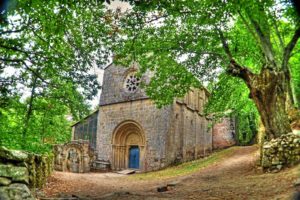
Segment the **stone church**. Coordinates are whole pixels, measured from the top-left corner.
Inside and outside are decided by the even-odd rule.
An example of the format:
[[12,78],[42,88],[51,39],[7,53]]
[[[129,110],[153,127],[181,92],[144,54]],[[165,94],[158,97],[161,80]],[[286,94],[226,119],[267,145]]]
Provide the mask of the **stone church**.
[[188,93],[184,99],[174,101],[173,104],[160,109],[148,98],[143,90],[139,87],[141,82],[145,82],[149,81],[149,76],[138,78],[135,73],[137,69],[133,68],[126,68],[110,65],[104,71],[103,87],[100,99],[99,120],[99,126],[97,134],[97,146],[98,160],[108,161],[111,165],[112,169],[137,168],[143,171],[157,170],[173,163],[191,160],[202,157],[208,154],[212,151],[212,131],[209,126],[209,122],[205,117],[200,115],[203,111],[203,106],[207,100],[208,96],[208,92],[203,89],[196,89]]
[[[212,152],[213,144],[212,122],[203,115],[204,104],[207,102],[209,94],[205,88],[191,90],[186,94],[184,98],[174,100],[172,104],[159,109],[156,106],[140,86],[142,82],[147,83],[150,79],[150,75],[146,74],[141,77],[136,76],[137,67],[135,66],[128,68],[120,67],[112,64],[105,68],[101,95],[100,100],[100,106],[98,110],[79,122],[73,125],[73,140],[89,140],[90,147],[96,156],[93,162],[96,167],[102,169],[120,170],[130,168],[145,172],[159,169],[173,164],[192,160],[207,156]],[[75,157],[70,155],[67,159]],[[77,163],[83,159],[77,159]]]

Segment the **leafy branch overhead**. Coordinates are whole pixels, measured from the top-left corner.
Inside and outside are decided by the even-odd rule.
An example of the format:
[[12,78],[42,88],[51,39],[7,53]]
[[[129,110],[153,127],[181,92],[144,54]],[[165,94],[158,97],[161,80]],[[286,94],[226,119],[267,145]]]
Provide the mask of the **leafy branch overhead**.
[[[95,75],[91,75],[89,70],[106,64],[108,59],[110,38],[107,36],[110,31],[110,27],[104,19],[106,16],[103,4],[96,1],[86,1],[63,3],[59,1],[53,0],[46,3],[38,1],[32,2],[20,1],[7,7],[5,14],[6,18],[6,23],[1,25],[0,34],[0,69],[5,72],[13,69],[14,73],[11,76],[1,77],[14,81],[14,85],[21,84],[30,88],[30,79],[34,77],[38,79],[36,87],[36,91],[40,96],[53,90],[58,91],[71,90],[76,93],[77,92],[90,99],[98,92],[99,86]],[[69,103],[65,95],[56,93],[53,97],[58,98],[67,104]],[[82,88],[80,92],[75,88]],[[12,86],[11,90],[16,90]]]
[[[120,39],[114,48],[118,62],[128,65],[133,59],[141,65],[142,71],[149,69],[155,72],[155,77],[146,90],[149,96],[153,98],[161,105],[171,103],[174,97],[183,96],[188,89],[195,86],[195,81],[177,77],[177,69],[181,69],[181,77],[188,77],[192,73],[202,84],[218,80],[218,76],[223,73],[240,78],[246,85],[250,92],[250,97],[253,101],[259,113],[269,138],[273,138],[291,131],[289,124],[286,108],[298,105],[299,97],[296,92],[298,80],[294,73],[297,66],[292,65],[290,61],[299,57],[299,49],[300,25],[298,16],[291,2],[242,0],[235,0],[227,2],[217,1],[156,1],[129,1],[133,6],[133,10],[124,15],[120,24],[123,28],[119,31]],[[161,95],[163,89],[167,95]],[[159,79],[165,80],[158,83]]]
[[[0,79],[3,84],[0,84],[0,107],[9,109],[9,102],[19,100],[25,105],[25,111],[20,111],[19,113],[23,122],[19,129],[23,135],[23,141],[33,133],[28,133],[31,131],[37,116],[43,116],[44,111],[39,108],[41,100],[48,102],[50,107],[53,109],[64,107],[63,112],[56,112],[56,115],[51,116],[53,119],[59,115],[64,118],[66,114],[72,114],[74,119],[78,119],[86,114],[89,110],[86,100],[91,99],[96,95],[100,88],[96,75],[92,75],[91,71],[98,67],[104,66],[109,61],[111,39],[110,34],[112,32],[111,27],[107,20],[107,14],[102,2],[94,1],[73,1],[63,2],[56,0],[51,0],[46,3],[42,1],[7,1],[6,7],[1,7],[0,50]],[[20,100],[20,97],[28,99]]]

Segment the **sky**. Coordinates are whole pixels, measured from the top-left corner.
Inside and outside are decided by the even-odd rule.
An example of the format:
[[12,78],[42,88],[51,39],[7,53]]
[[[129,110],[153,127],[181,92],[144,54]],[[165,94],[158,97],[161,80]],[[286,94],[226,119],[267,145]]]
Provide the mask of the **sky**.
[[106,6],[110,9],[115,9],[120,8],[122,12],[128,10],[126,9],[130,9],[132,7],[126,2],[122,2],[118,0],[114,0],[116,1],[112,1],[110,5],[108,5]]

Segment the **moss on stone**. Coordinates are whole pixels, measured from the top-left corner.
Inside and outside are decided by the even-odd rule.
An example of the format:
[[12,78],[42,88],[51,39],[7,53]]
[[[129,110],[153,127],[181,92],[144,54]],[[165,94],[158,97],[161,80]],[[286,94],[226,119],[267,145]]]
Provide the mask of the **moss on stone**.
[[0,161],[7,161],[20,162],[27,161],[28,159],[28,154],[22,151],[16,150],[10,150],[2,146],[0,146]]
[[262,161],[262,165],[264,169],[269,171],[276,170],[280,170],[286,166],[292,166],[298,163],[300,163],[300,155],[299,157],[300,149],[300,136],[292,133],[288,133],[290,134],[283,135],[278,138],[274,139],[273,139],[269,142],[264,143],[263,150]]
[[5,186],[9,185],[12,181],[8,178],[2,177],[0,177],[0,186]]
[[4,147],[0,147],[0,178],[2,177],[3,183],[1,184],[1,179],[0,181],[0,185],[11,184],[6,180],[10,180],[11,182],[24,183],[28,185],[32,188],[41,188],[46,182],[48,176],[50,176],[53,170],[54,160],[54,155],[51,153],[41,155],[25,152],[24,151],[10,150]]
[[0,176],[4,177],[11,178],[13,182],[19,182],[29,184],[29,176],[28,171],[26,167],[19,167],[11,165],[8,165],[0,164]]
[[29,189],[25,184],[16,183],[8,186],[0,187],[0,199],[3,200],[33,200],[35,199],[32,195]]

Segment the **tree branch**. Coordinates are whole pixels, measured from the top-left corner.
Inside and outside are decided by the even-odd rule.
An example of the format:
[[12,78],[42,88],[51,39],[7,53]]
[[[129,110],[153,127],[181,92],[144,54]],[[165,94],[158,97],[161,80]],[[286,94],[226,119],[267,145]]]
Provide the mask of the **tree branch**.
[[13,30],[1,31],[0,34],[1,35],[13,33],[18,33],[23,31],[24,29],[25,31],[25,27],[22,28],[17,30]]
[[27,57],[30,53],[16,47],[12,46],[11,47],[9,46],[5,46],[7,45],[0,44],[1,49],[2,48],[11,50],[23,53],[27,55]]
[[292,38],[285,48],[284,51],[282,64],[282,68],[285,72],[288,71],[288,62],[291,55],[291,53],[297,43],[298,40],[300,36],[300,25],[296,30]]
[[38,78],[43,82],[49,85],[51,85],[51,83],[50,83],[43,78],[39,73],[40,70],[37,70],[37,71],[28,66],[26,62],[22,60],[22,62],[28,71],[29,71],[37,78]]
[[253,30],[250,26],[248,22],[246,20],[244,16],[242,15],[240,10],[237,11],[243,22],[248,30],[256,40],[260,40],[257,38],[257,36]]
[[240,65],[234,60],[232,59],[230,62],[229,66],[226,71],[230,74],[235,77],[239,77],[239,78],[243,79],[248,86],[249,88],[251,81],[251,77],[255,75],[246,67],[244,67]]
[[233,60],[233,57],[229,48],[226,38],[224,36],[223,32],[218,28],[215,29],[218,31],[220,38],[220,39],[222,43],[223,48],[226,54],[229,59],[229,60]]
[[[215,52],[207,51],[199,51],[201,52],[197,51],[189,51],[184,53],[191,53],[201,55],[210,55],[221,58],[222,59],[224,59],[224,54],[219,53]],[[182,53],[181,55],[183,55]]]
[[247,86],[250,82],[250,78],[254,75],[247,67],[244,67],[238,64],[234,59],[231,53],[226,39],[224,36],[223,32],[219,29],[217,27],[217,30],[220,36],[220,39],[222,43],[224,50],[228,57],[230,61],[230,62],[227,69],[227,73],[231,74],[233,76],[238,77],[242,79],[246,82]]
[[[271,63],[271,65],[277,67],[277,66],[274,55],[271,42],[270,43],[270,38],[265,35],[258,22],[251,17],[249,13],[248,16],[260,41],[263,52],[266,57],[266,59],[267,63]],[[268,67],[270,67],[269,65]]]
[[23,62],[23,60],[21,59],[16,59],[4,58],[0,57],[0,61],[9,62]]
[[22,133],[22,137],[23,141],[22,146],[25,147],[26,145],[26,139],[27,133],[29,122],[31,118],[33,110],[33,103],[36,95],[35,95],[37,83],[37,78],[35,75],[33,78],[32,84],[31,93],[29,101],[27,110],[25,116],[24,127]]
[[159,20],[164,18],[168,18],[166,17],[170,16],[166,14],[161,16],[157,16],[155,15],[152,19],[146,20],[143,22],[146,24],[148,24]]
[[278,25],[275,19],[273,18],[272,17],[272,21],[273,23],[275,28],[275,32],[277,36],[280,43],[280,47],[283,48],[284,48],[284,43],[282,38],[280,34]]

